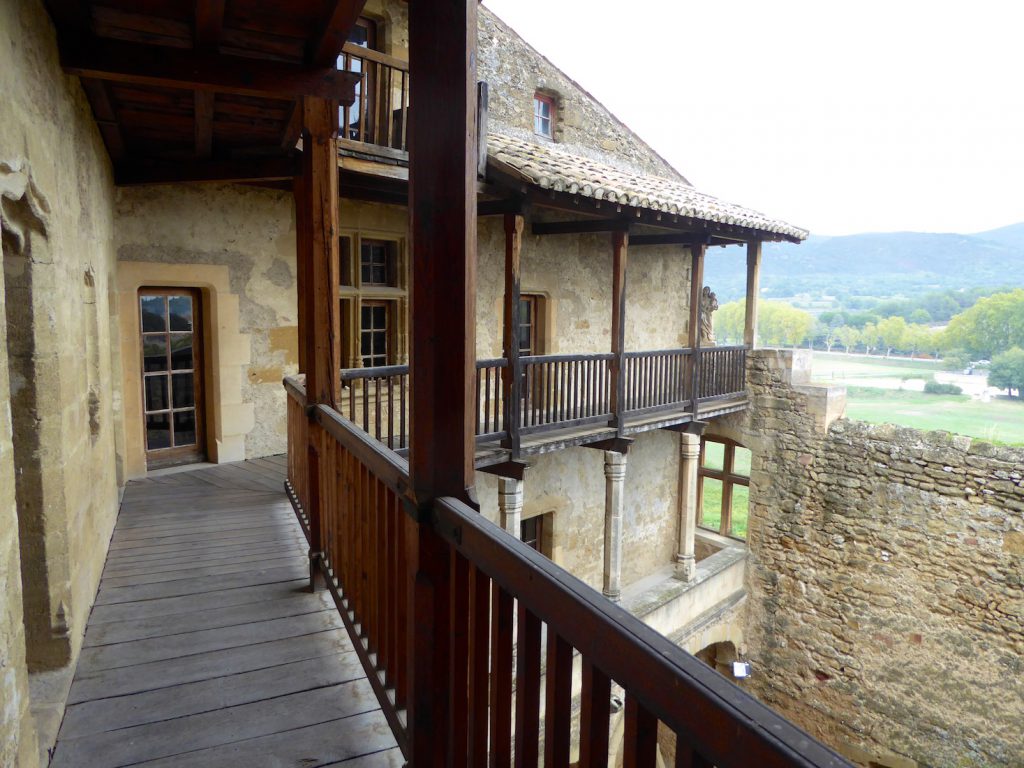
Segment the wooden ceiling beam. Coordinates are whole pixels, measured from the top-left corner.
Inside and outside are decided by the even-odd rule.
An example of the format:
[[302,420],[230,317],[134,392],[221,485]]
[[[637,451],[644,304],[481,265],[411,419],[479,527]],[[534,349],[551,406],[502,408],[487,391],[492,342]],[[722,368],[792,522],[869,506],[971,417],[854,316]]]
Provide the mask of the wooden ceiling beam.
[[352,104],[358,75],[337,70],[333,67],[305,67],[278,62],[108,40],[92,40],[82,45],[70,45],[62,50],[62,63],[66,72],[80,76],[116,82],[145,84],[160,87],[210,91],[238,95],[288,100],[308,96]]
[[194,25],[194,41],[196,49],[210,51],[216,51],[220,44],[223,32],[224,14],[226,0],[195,0]]
[[554,235],[628,231],[630,222],[622,219],[605,219],[601,220],[586,220],[555,222],[533,222],[532,227],[532,235]]
[[214,100],[215,96],[212,92],[198,90],[194,92],[195,108],[195,152],[198,158],[209,158],[212,154],[213,132]]
[[115,183],[119,186],[129,186],[145,184],[165,184],[189,182],[266,182],[292,179],[300,172],[296,160],[290,157],[262,157],[223,161],[195,160],[121,162],[115,165]]
[[320,32],[311,42],[308,48],[306,57],[307,63],[313,66],[334,66],[354,25],[362,13],[366,0],[328,0],[319,23],[314,27]]
[[101,81],[83,78],[80,83],[88,96],[98,126],[111,159],[115,163],[121,160],[126,154],[124,138],[120,127],[107,84]]

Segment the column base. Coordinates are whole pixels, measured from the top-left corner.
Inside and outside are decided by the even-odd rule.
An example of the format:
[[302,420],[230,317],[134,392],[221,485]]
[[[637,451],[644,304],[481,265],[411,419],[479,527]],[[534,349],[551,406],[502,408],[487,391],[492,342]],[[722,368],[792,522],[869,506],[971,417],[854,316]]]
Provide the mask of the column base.
[[693,580],[696,574],[696,561],[694,555],[681,556],[677,554],[674,565],[674,578],[687,582]]
[[614,593],[610,593],[602,591],[603,596],[604,596],[611,601],[617,603],[621,600],[621,593],[618,592]]

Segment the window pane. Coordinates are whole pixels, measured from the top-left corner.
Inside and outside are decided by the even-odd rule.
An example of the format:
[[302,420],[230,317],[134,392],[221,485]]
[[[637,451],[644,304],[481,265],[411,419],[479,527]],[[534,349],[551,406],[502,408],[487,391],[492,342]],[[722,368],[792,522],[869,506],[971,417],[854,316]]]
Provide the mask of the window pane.
[[380,306],[372,306],[373,326],[374,329],[382,329],[386,327],[386,307]]
[[372,307],[364,306],[361,309],[361,326],[363,329],[367,329],[371,327],[372,317]]
[[364,332],[361,336],[361,354],[365,357],[371,355],[372,334],[368,332]]
[[190,373],[183,374],[174,374],[172,384],[173,406],[175,409],[193,407],[195,404],[195,394],[194,390],[195,378],[194,374]]
[[170,430],[170,413],[162,413],[164,414],[147,415],[146,419],[147,449],[152,450],[170,447],[171,443]]
[[168,409],[168,380],[166,375],[153,375],[144,377],[145,401],[145,409],[148,411],[159,411]]
[[351,247],[351,238],[343,235],[340,239],[340,267],[339,271],[340,277],[340,284],[344,286],[353,286]]
[[143,344],[144,372],[167,371],[167,340],[165,335],[143,335]]
[[701,525],[716,531],[720,528],[723,483],[718,480],[705,477],[701,479],[703,486],[703,496]]
[[733,474],[749,477],[751,465],[751,452],[749,449],[737,446],[735,449]]
[[196,443],[195,422],[195,414],[194,410],[181,411],[174,412],[174,446],[193,445]]
[[142,322],[142,328],[143,332],[158,332],[166,330],[166,304],[164,296],[140,296],[140,311]]
[[193,331],[193,301],[191,296],[173,296],[168,299],[170,318],[170,330],[175,331]]
[[723,470],[724,454],[725,446],[721,443],[705,441],[704,446],[704,457],[703,466],[712,469]]
[[731,520],[732,526],[731,535],[743,538],[747,538],[747,529],[749,509],[749,488],[745,486],[734,484],[732,490],[732,516]]
[[171,359],[172,369],[177,370],[187,370],[193,368],[193,334],[171,334]]

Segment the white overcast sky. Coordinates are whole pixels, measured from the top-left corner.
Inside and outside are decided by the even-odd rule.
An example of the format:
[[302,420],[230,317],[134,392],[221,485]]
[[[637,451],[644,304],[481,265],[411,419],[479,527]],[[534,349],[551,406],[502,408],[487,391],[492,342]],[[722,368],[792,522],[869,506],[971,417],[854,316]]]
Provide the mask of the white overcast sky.
[[846,0],[484,0],[485,4],[638,133],[700,189],[824,234],[901,230],[972,233],[1024,220],[1024,3],[1020,0]]

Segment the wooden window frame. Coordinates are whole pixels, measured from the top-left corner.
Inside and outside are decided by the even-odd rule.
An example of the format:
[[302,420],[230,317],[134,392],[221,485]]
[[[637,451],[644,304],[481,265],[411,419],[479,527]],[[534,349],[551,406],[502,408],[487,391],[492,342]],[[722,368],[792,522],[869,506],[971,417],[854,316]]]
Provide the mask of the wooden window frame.
[[[718,534],[745,541],[745,538],[732,533],[733,487],[737,485],[750,488],[750,476],[735,474],[735,458],[736,448],[747,448],[738,442],[728,438],[716,436],[704,436],[701,440],[698,462],[697,503],[697,525],[708,530],[714,530],[703,524],[704,507],[703,500],[704,482],[705,478],[717,480],[722,483],[722,504]],[[705,451],[706,443],[715,443],[724,445],[722,470],[705,467]]]
[[[360,237],[358,242],[359,248],[359,257],[356,266],[359,287],[371,290],[385,288],[399,288],[398,264],[399,260],[398,254],[399,244],[396,240],[384,238]],[[375,246],[385,246],[386,253],[384,266],[385,272],[385,282],[365,282],[363,278],[363,250],[366,245]]]
[[[541,91],[535,91],[533,98],[534,134],[554,141],[555,126],[557,117],[557,103],[555,97]],[[538,120],[543,120],[547,120],[549,132],[545,133],[537,130],[538,124]],[[538,105],[543,103],[548,105],[549,109],[549,116],[546,118],[539,112]]]
[[[520,302],[529,304],[531,308],[530,341],[528,350],[524,350],[521,346],[519,352],[520,356],[528,356],[544,354],[543,348],[544,344],[543,327],[546,296],[536,293],[522,292],[520,296]],[[526,324],[522,322],[522,312],[520,312],[520,328],[516,328],[516,341],[519,342],[519,331]]]
[[[394,302],[386,299],[362,299],[359,303],[358,355],[363,368],[381,367],[391,365],[394,360],[395,332],[395,309]],[[365,357],[362,352],[362,341],[364,333],[371,332],[363,328],[362,321],[362,309],[382,306],[385,310],[385,343],[384,362],[380,364],[366,365]]]
[[[136,293],[136,310],[139,314],[137,331],[140,339],[140,374],[142,414],[141,420],[142,442],[148,470],[171,466],[205,461],[207,457],[206,431],[207,405],[205,395],[205,333],[203,299],[202,290],[198,288],[157,286],[142,286]],[[188,295],[192,301],[193,368],[174,370],[171,360],[171,333],[168,307],[167,328],[163,334],[167,340],[168,369],[164,372],[146,373],[144,357],[145,351],[144,336],[157,333],[144,331],[140,304],[142,296],[162,296],[166,302],[170,297]],[[149,415],[167,413],[172,444],[165,448],[149,448],[147,423]],[[147,378],[158,375],[168,375],[167,408],[153,411],[147,409]],[[189,407],[174,407],[173,376],[189,372],[193,375],[193,405]],[[175,445],[174,415],[189,410],[193,412],[195,443]]]
[[[554,513],[550,511],[544,513],[523,517],[520,521],[520,539],[540,554],[552,561],[554,528]],[[524,534],[526,525],[536,525],[536,532],[535,545],[525,539]]]

